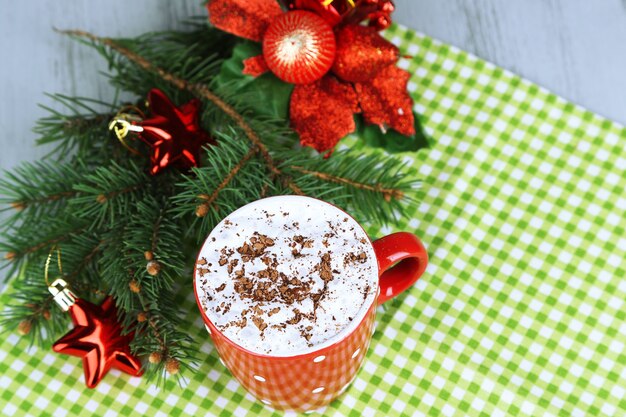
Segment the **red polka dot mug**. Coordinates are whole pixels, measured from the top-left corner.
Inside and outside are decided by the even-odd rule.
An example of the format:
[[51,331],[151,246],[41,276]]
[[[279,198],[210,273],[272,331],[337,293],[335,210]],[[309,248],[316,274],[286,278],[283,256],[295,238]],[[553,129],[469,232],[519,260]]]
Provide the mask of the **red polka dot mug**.
[[[200,312],[222,362],[245,388],[261,402],[274,409],[302,411],[311,411],[328,404],[344,392],[353,381],[365,358],[374,330],[376,307],[411,287],[426,270],[428,255],[423,245],[415,235],[407,232],[397,232],[371,242],[377,261],[378,288],[376,295],[364,316],[353,330],[329,345],[325,344],[318,349],[312,348],[301,354],[295,353],[288,356],[274,356],[252,352],[240,346],[228,338],[209,320],[199,298],[198,280],[194,280],[194,291]],[[289,198],[310,198],[289,196]]]

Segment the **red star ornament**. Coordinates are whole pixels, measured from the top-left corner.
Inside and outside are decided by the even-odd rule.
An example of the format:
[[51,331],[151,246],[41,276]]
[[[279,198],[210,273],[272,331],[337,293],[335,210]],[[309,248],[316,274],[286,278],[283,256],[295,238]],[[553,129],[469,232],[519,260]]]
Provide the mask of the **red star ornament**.
[[52,346],[55,352],[84,358],[83,363],[86,386],[94,389],[112,367],[133,376],[139,376],[143,373],[140,360],[131,354],[129,344],[132,339],[132,334],[121,335],[122,329],[117,319],[115,304],[112,297],[107,297],[100,307],[78,298],[68,309],[75,327]]
[[170,166],[186,169],[199,166],[200,152],[204,144],[215,144],[214,140],[206,132],[202,130],[199,124],[199,112],[201,104],[200,100],[194,99],[177,108],[162,91],[157,89],[152,89],[147,96],[152,116],[138,123],[143,129],[139,136],[151,149],[151,163],[150,174],[155,175],[164,169]]

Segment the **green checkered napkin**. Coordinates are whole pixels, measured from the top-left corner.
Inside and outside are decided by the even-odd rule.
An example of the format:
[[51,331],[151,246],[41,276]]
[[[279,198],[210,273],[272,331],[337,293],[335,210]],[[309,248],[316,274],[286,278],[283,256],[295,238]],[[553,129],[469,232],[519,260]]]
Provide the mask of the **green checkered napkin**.
[[[413,209],[410,220],[392,229],[368,230],[375,237],[397,230],[415,231],[427,246],[432,260],[423,278],[406,294],[379,311],[377,329],[365,363],[354,383],[341,398],[322,411],[325,415],[372,416],[530,415],[539,416],[626,415],[626,287],[625,272],[626,244],[626,129],[567,102],[533,84],[459,50],[395,25],[386,35],[413,59],[400,64],[414,74],[409,85],[427,130],[438,143],[430,151],[402,156],[424,178],[423,203]],[[0,409],[7,415],[58,416],[171,415],[264,416],[272,413],[248,394],[220,363],[191,297],[181,301],[192,317],[188,332],[203,341],[201,369],[183,390],[170,382],[165,391],[113,370],[94,391],[84,387],[81,360],[40,349],[27,349],[27,341],[7,334],[0,343]],[[353,138],[343,145],[360,146]]]

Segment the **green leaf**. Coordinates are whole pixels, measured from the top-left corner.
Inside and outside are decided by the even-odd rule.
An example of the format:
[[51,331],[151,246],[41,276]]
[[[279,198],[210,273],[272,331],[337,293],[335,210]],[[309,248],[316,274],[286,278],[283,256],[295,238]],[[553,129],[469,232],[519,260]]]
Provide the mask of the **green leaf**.
[[288,120],[289,104],[290,95],[293,89],[293,85],[282,81],[270,72],[264,74],[258,77],[242,74],[244,60],[262,53],[261,45],[248,41],[243,41],[235,46],[231,57],[223,62],[220,72],[215,81],[218,86],[236,90],[238,95],[245,95],[247,104],[257,115],[268,116],[274,119]]
[[430,147],[430,139],[426,134],[420,122],[418,115],[414,113],[415,127],[416,133],[412,136],[406,136],[399,133],[392,129],[390,129],[384,134],[377,125],[368,125],[363,122],[362,117],[358,116],[356,120],[357,127],[356,131],[356,135],[369,146],[382,148],[391,153],[415,151]]

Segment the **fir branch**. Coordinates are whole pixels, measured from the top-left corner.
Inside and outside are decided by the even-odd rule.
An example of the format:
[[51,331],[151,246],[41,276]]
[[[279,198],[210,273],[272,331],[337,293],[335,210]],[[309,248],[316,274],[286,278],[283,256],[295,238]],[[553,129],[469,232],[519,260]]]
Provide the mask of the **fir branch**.
[[183,373],[180,368],[191,370],[195,370],[198,360],[194,354],[195,348],[193,339],[187,334],[176,330],[176,326],[180,325],[179,321],[174,322],[169,318],[178,316],[179,312],[164,306],[173,306],[177,304],[168,299],[170,297],[161,297],[159,302],[165,305],[156,305],[157,309],[153,308],[154,304],[145,299],[141,291],[137,295],[143,308],[123,324],[136,333],[131,346],[133,353],[140,355],[148,355],[149,364],[144,367],[148,381],[157,378],[157,384],[162,384],[167,373],[175,375],[181,384]]
[[182,238],[178,222],[174,220],[166,199],[147,194],[135,204],[133,215],[106,234],[103,255],[100,260],[103,270],[103,277],[116,301],[116,305],[125,313],[123,324],[126,331],[131,331],[135,333],[132,345],[135,354],[149,354],[157,352],[162,359],[146,367],[147,377],[161,380],[168,363],[172,366],[174,362],[183,369],[193,365],[195,348],[190,337],[176,327],[180,325],[180,312],[175,308],[168,308],[173,304],[168,297],[172,292],[175,279],[184,275],[185,262]]
[[129,288],[129,283],[135,276],[136,270],[143,269],[138,267],[134,268],[127,258],[125,241],[124,243],[127,225],[125,221],[121,221],[113,227],[109,228],[102,234],[103,243],[102,246],[102,253],[98,260],[99,266],[104,284],[108,287],[109,294],[115,298],[117,307],[125,312],[141,309],[140,305]]
[[256,147],[252,147],[237,163],[228,173],[224,178],[213,191],[210,195],[201,194],[198,197],[205,201],[196,209],[196,214],[199,214],[198,210],[202,210],[210,208],[215,202],[220,192],[227,186],[231,183],[233,179],[237,174],[251,158],[259,152],[259,149]]
[[182,276],[185,264],[185,260],[182,252],[183,242],[178,224],[173,218],[173,212],[168,201],[164,198],[158,198],[148,195],[136,203],[136,212],[128,221],[124,234],[123,251],[129,269],[133,271],[132,278],[136,280],[152,299],[156,299],[163,291],[170,291],[176,278]]
[[[83,283],[78,280],[84,272],[90,270],[97,274],[97,269],[94,264],[97,256],[101,251],[104,243],[103,241],[98,241],[88,253],[79,255],[78,259],[78,263],[66,277],[66,281],[73,283],[72,287],[79,292],[86,292],[91,291],[99,295],[105,295],[105,292],[98,289],[94,289],[93,287],[89,288]],[[88,277],[88,282],[93,283],[99,282],[100,280],[95,280]],[[81,248],[89,247],[89,245],[82,244]]]
[[265,187],[275,190],[265,164],[254,146],[250,147],[249,143],[238,140],[235,133],[231,131],[230,134],[223,134],[218,137],[220,145],[208,148],[203,167],[192,169],[192,175],[187,175],[178,183],[179,188],[177,194],[172,197],[176,217],[185,219],[194,214],[194,219],[186,229],[195,242],[201,242],[215,225],[226,215],[245,204],[260,198],[260,191]]
[[19,269],[24,262],[32,260],[39,256],[47,255],[49,248],[57,244],[67,241],[72,238],[75,234],[79,234],[87,228],[87,223],[81,219],[53,214],[41,215],[39,222],[32,222],[15,225],[4,234],[4,238],[0,245],[0,251],[5,252],[5,265],[10,267],[7,277],[11,277],[15,271]]
[[328,173],[311,170],[309,170],[301,166],[291,165],[289,168],[307,175],[311,175],[324,181],[332,182],[348,186],[362,190],[369,191],[382,194],[385,201],[389,202],[393,199],[400,200],[404,198],[404,191],[398,188],[386,188],[378,184],[372,185],[348,178],[328,174]]
[[92,227],[101,227],[106,223],[111,227],[116,221],[117,217],[132,211],[133,202],[140,192],[152,183],[147,173],[128,156],[128,160],[126,168],[114,162],[109,166],[98,167],[93,174],[85,175],[80,183],[76,184],[73,189],[80,193],[68,202],[76,216],[91,220]]
[[[64,323],[64,316],[52,314],[55,323],[46,324],[45,317],[50,297],[42,279],[43,263],[52,245],[62,242],[65,279],[81,298],[102,294],[113,295],[125,331],[134,332],[133,353],[154,355],[145,375],[162,380],[168,363],[175,361],[177,367],[191,369],[197,347],[181,328],[182,320],[191,321],[177,306],[177,282],[189,275],[197,245],[222,218],[243,205],[265,196],[290,193],[310,195],[327,200],[347,209],[360,220],[388,221],[413,201],[415,182],[405,175],[401,161],[376,154],[364,157],[345,152],[336,152],[331,159],[322,159],[312,151],[293,147],[294,135],[281,120],[264,119],[246,108],[246,95],[224,83],[215,82],[219,64],[230,48],[219,44],[229,36],[207,29],[189,33],[148,34],[135,39],[112,40],[77,31],[66,32],[94,46],[112,64],[114,85],[143,97],[151,87],[162,88],[174,102],[181,103],[195,96],[203,101],[202,127],[218,138],[219,145],[208,148],[199,167],[185,174],[171,168],[156,176],[147,175],[147,161],[130,155],[109,135],[106,124],[117,108],[117,99],[109,107],[87,99],[54,96],[66,108],[63,112],[53,110],[37,127],[41,142],[58,144],[57,159],[68,159],[66,164],[32,165],[31,172],[14,173],[0,187],[9,191],[3,202],[23,208],[20,220],[6,227],[0,247],[14,259],[13,267],[29,271],[17,277],[16,286],[24,295],[2,316],[15,326],[26,320],[37,333],[44,335],[55,330],[46,328]],[[64,153],[77,152],[68,158]]]
[[68,198],[75,196],[76,192],[71,186],[80,179],[81,173],[80,167],[72,166],[68,164],[54,164],[46,162],[37,162],[35,163],[24,163],[12,172],[6,172],[4,178],[0,180],[0,204],[7,206],[3,210],[13,208],[17,212],[5,221],[5,225],[13,225],[17,221],[37,221],[42,214],[55,214],[66,204]]
[[18,199],[11,203],[12,207],[19,210],[23,210],[25,208],[33,206],[37,206],[41,204],[53,202],[68,198],[76,195],[77,193],[74,191],[59,191],[59,192],[41,196],[42,197],[27,197],[20,199]]
[[[45,264],[51,250],[58,246],[60,252],[62,269],[56,262],[51,262],[49,266],[48,281],[46,286],[58,277],[63,278],[74,292],[83,298],[90,300],[107,293],[102,288],[101,278],[97,267],[96,258],[100,251],[102,243],[98,239],[96,234],[84,230],[77,233],[73,233],[64,238],[62,245],[56,244],[46,245],[45,250],[40,251],[30,259],[26,265],[29,273],[33,280],[40,282],[45,282]],[[50,295],[45,290],[43,295]]]
[[66,328],[67,317],[55,304],[51,295],[48,291],[42,276],[37,276],[34,280],[32,276],[30,278],[24,277],[16,281],[12,289],[11,300],[0,313],[0,326],[6,331],[17,330],[20,334],[29,335],[30,344],[35,343],[41,346],[46,344],[60,336]]
[[38,145],[55,144],[56,146],[49,154],[64,158],[72,155],[75,150],[78,157],[99,160],[110,158],[113,148],[107,132],[107,125],[115,113],[116,104],[102,102],[102,101],[79,97],[70,97],[60,94],[47,95],[59,106],[63,107],[64,111],[55,110],[52,106],[39,105],[50,114],[38,121],[33,131],[41,136],[37,140]]
[[178,89],[188,91],[196,96],[207,100],[217,107],[234,121],[236,125],[240,128],[248,138],[259,150],[269,169],[275,176],[286,178],[286,183],[293,193],[303,195],[302,191],[290,178],[286,177],[277,166],[268,149],[255,131],[242,115],[233,107],[209,89],[206,85],[199,83],[192,83],[174,74],[156,66],[151,62],[140,55],[125,47],[122,44],[111,38],[98,37],[88,32],[77,30],[62,31],[62,33],[81,38],[88,39],[98,44],[104,45],[112,49],[146,71],[152,73],[156,73],[161,78],[174,86]]
[[45,281],[44,267],[46,259],[50,250],[50,246],[30,259],[28,263],[23,263],[19,274],[14,281],[12,289],[11,300],[0,314],[0,324],[6,329],[17,329],[21,333],[29,333],[31,342],[35,342],[42,345],[56,339],[65,331],[68,317],[54,302],[52,296],[48,290],[48,284],[58,277],[63,278],[77,295],[88,300],[94,300],[95,296],[101,296],[106,294],[99,289],[100,281],[99,275],[93,270],[95,253],[99,249],[94,236],[86,233],[72,234],[64,243],[62,254],[62,261],[63,269],[66,274],[62,274],[57,264],[52,261],[49,271],[49,283]]
[[[140,52],[143,57],[157,66],[168,69],[182,78],[190,82],[205,83],[219,73],[222,60],[229,55],[237,38],[224,32],[207,26],[205,21],[201,21],[196,24],[192,24],[190,32],[172,31],[148,33],[132,39],[118,39],[117,42],[128,49]],[[191,94],[186,91],[173,88],[157,74],[144,71],[138,71],[134,64],[127,61],[117,54],[111,54],[109,48],[84,40],[80,41],[96,48],[107,60],[111,68],[115,70],[110,76],[112,84],[124,91],[132,92],[143,98],[151,88],[161,88],[174,102],[181,102],[189,100]]]
[[291,173],[296,183],[308,194],[331,201],[352,213],[362,222],[375,222],[383,224],[396,220],[403,215],[406,206],[415,202],[415,194],[421,183],[413,179],[404,171],[402,161],[396,158],[378,154],[366,155],[356,155],[348,151],[336,151],[331,158],[323,159],[312,158],[303,151],[296,153],[284,154],[281,167],[284,172]]

